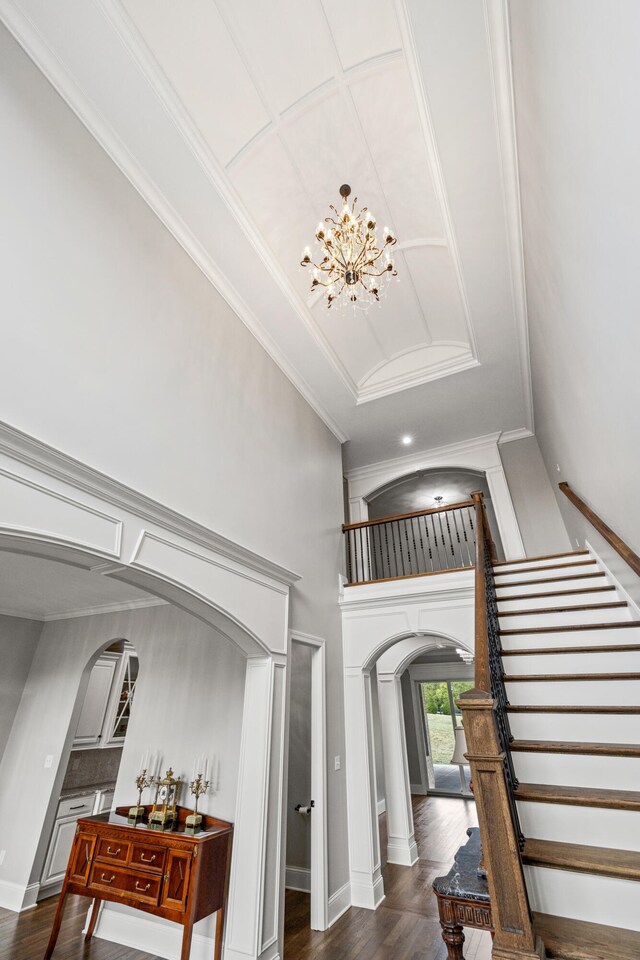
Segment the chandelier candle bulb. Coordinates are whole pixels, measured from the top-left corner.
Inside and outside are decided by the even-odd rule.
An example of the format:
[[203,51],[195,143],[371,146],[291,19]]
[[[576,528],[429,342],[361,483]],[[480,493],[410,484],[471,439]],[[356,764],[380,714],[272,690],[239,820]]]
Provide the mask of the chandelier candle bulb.
[[[312,268],[311,292],[320,286],[326,289],[326,303],[329,309],[335,301],[340,305],[347,303],[367,309],[374,302],[380,303],[380,298],[392,276],[397,278],[397,271],[385,248],[398,242],[388,227],[384,227],[383,245],[379,246],[375,233],[377,223],[373,212],[364,207],[356,212],[357,196],[350,206],[348,200],[352,190],[348,184],[342,184],[339,192],[344,201],[341,214],[332,203],[330,209],[334,215],[325,218],[326,227],[319,222],[315,235],[319,249],[316,263],[307,246],[304,250],[300,266]],[[385,251],[385,260],[377,264]]]

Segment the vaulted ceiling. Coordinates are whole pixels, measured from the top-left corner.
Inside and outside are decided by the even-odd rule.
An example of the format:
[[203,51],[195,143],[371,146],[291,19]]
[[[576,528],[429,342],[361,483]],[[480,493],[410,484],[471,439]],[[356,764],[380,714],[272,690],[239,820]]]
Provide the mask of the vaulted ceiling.
[[[347,0],[273,0],[268,5],[260,0],[91,0],[43,4],[37,0],[3,0],[0,8],[10,29],[168,227],[341,441],[349,440],[347,462],[353,466],[398,455],[400,434],[411,433],[419,447],[434,446],[498,430],[524,436],[532,422],[508,27],[503,0]],[[365,312],[327,310],[323,299],[309,293],[309,276],[299,265],[301,253],[343,182],[396,233],[399,283],[392,282],[382,305]]]

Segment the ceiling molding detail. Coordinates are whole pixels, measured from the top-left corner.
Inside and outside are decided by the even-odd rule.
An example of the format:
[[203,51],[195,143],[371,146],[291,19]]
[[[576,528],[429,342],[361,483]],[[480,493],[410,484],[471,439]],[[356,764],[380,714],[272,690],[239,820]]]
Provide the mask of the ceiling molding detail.
[[396,0],[396,11],[410,77],[418,110],[432,178],[442,213],[445,230],[446,244],[450,253],[462,304],[468,334],[471,355],[477,360],[477,351],[471,319],[470,309],[463,274],[461,260],[455,236],[452,218],[449,206],[444,178],[437,148],[435,134],[427,95],[418,63],[418,57],[412,27],[405,0]]
[[[265,327],[146,172],[89,99],[29,18],[10,0],[0,0],[0,12],[3,22],[63,99],[105,151],[235,313],[338,440],[341,444],[349,439],[348,434],[318,399],[298,370],[290,363]],[[180,116],[181,105],[169,102],[175,99],[160,72],[156,70],[155,81],[152,70],[146,76],[199,163],[218,187],[212,171],[216,162],[187,119]],[[122,18],[126,16],[114,0],[97,0],[103,12],[117,30],[121,40],[132,52],[140,55],[140,70],[145,59],[142,47],[133,46],[122,26]],[[317,328],[313,323],[309,331],[324,353],[329,348],[318,339]],[[354,394],[351,378],[343,370],[342,378],[346,387]],[[240,217],[239,200],[234,205],[228,204],[236,217]]]
[[514,317],[518,336],[520,366],[528,430],[534,432],[534,412],[530,360],[526,287],[522,225],[522,218],[512,66],[508,0],[484,0],[485,20],[492,79],[501,179],[504,198]]

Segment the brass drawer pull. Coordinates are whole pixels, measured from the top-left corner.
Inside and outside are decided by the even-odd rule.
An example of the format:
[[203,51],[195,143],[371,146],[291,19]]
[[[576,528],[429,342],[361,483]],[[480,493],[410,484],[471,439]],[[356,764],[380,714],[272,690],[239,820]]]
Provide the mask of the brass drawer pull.
[[148,863],[152,863],[154,862],[156,858],[156,854],[154,854],[148,859],[145,857],[144,852],[141,852],[140,857],[141,862]]
[[111,883],[116,879],[116,875],[113,875],[109,878],[106,877],[104,873],[103,873],[101,877],[101,881],[107,883]]
[[121,853],[121,848],[117,848],[114,852],[111,848],[110,844],[107,848],[107,854],[110,855],[117,856]]
[[141,892],[147,892],[150,888],[151,884],[149,883],[148,883],[143,887],[140,886],[138,881],[136,881],[135,884],[135,890]]

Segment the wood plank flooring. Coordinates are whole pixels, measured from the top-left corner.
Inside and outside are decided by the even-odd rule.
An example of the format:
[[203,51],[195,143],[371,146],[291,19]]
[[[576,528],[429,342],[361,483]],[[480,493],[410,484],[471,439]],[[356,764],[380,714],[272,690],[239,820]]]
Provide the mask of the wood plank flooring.
[[[284,960],[442,960],[446,960],[446,949],[442,940],[435,898],[430,888],[434,877],[447,872],[457,849],[466,839],[466,827],[476,825],[475,804],[471,801],[440,797],[414,797],[414,817],[420,860],[411,868],[387,864],[383,868],[386,897],[377,912],[353,907],[326,932],[311,931],[309,927],[309,896],[287,890],[286,903]],[[20,915],[0,909],[0,960],[42,960],[57,902],[55,897],[42,902],[34,909]],[[88,907],[86,898],[69,897],[60,935],[53,960],[158,960],[153,955],[97,939],[86,945],[81,934]],[[465,960],[489,960],[491,951],[490,934],[466,929]],[[380,820],[382,848],[386,848],[386,821],[384,815]]]

